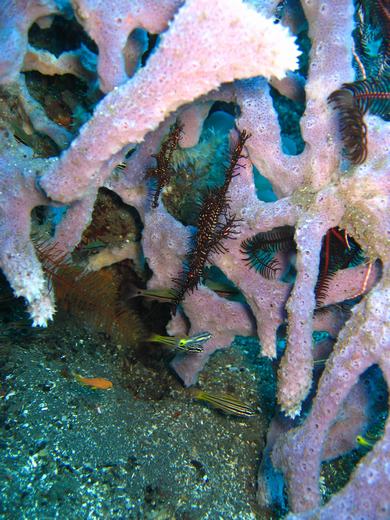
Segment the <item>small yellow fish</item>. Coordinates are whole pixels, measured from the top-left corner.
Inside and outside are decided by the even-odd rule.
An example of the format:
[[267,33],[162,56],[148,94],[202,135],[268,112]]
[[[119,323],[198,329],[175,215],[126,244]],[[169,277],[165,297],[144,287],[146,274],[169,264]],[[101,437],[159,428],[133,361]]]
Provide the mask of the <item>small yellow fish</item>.
[[203,401],[211,405],[215,408],[222,411],[227,414],[244,417],[251,417],[256,415],[256,411],[251,407],[245,403],[233,396],[228,394],[213,394],[200,390],[192,391],[194,398],[198,400]]
[[76,380],[77,381],[82,384],[82,385],[87,386],[95,390],[108,390],[112,389],[113,385],[113,383],[107,379],[99,377],[94,377],[90,378],[88,377],[84,377],[78,374],[73,374]]
[[371,448],[376,444],[368,440],[362,436],[358,435],[356,438],[356,442],[361,446],[368,448]]
[[197,353],[203,351],[203,344],[208,341],[212,337],[211,333],[206,331],[187,337],[165,336],[154,334],[150,337],[149,337],[147,341],[161,343],[172,346],[177,350],[182,352],[191,353]]

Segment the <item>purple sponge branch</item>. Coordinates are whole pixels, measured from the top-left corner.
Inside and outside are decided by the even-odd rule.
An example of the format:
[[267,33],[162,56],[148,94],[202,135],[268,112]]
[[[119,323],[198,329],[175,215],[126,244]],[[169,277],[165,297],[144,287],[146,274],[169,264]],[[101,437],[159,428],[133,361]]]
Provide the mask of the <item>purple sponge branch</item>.
[[[128,0],[117,0],[113,2],[90,0],[71,0],[77,17],[99,48],[98,59],[98,72],[101,90],[106,93],[127,81],[128,77],[132,75],[147,45],[145,39],[140,34],[142,29],[152,34],[158,34],[165,30],[174,13],[183,2],[183,0],[166,0],[162,2],[158,0],[137,0],[129,2]],[[138,28],[138,34],[132,33]]]
[[35,186],[36,174],[43,171],[47,166],[46,160],[40,159],[33,159],[31,150],[22,144],[18,144],[8,132],[2,129],[0,143],[0,267],[12,285],[16,296],[27,299],[28,309],[34,325],[46,325],[47,320],[51,319],[54,313],[54,305],[53,296],[49,291],[41,265],[36,255],[30,236],[31,229],[30,222],[30,215],[33,208],[39,205],[47,205],[48,200]]
[[6,84],[17,82],[19,74],[23,64],[24,56],[27,50],[28,40],[28,32],[33,23],[40,18],[53,14],[59,14],[60,10],[55,0],[3,0],[0,12],[0,26],[1,30],[0,35],[0,84]]
[[[322,375],[310,415],[302,426],[290,432],[278,440],[272,454],[274,465],[282,470],[287,479],[290,505],[293,511],[297,513],[318,507],[320,502],[320,495],[318,486],[322,448],[330,427],[349,391],[364,371],[375,363],[379,364],[388,385],[390,385],[390,290],[387,282],[382,282],[354,308],[353,315],[342,331]],[[390,423],[388,418],[383,437],[357,467],[350,483],[321,510],[321,515],[314,511],[308,515],[299,515],[294,518],[334,518],[337,514],[341,518],[356,517],[360,514],[364,518],[389,518],[390,509],[387,494],[390,484],[389,455],[390,451]]]
[[282,77],[288,69],[294,69],[297,64],[298,51],[286,28],[275,25],[239,0],[217,0],[211,3],[206,0],[189,0],[177,13],[167,32],[163,34],[159,46],[143,68],[125,84],[114,89],[99,103],[91,120],[82,128],[78,137],[61,157],[55,167],[42,178],[41,185],[51,199],[63,202],[68,202],[81,198],[90,186],[95,186],[102,164],[129,143],[140,143],[149,131],[153,130],[172,112],[182,105],[218,87],[221,83],[258,75]]

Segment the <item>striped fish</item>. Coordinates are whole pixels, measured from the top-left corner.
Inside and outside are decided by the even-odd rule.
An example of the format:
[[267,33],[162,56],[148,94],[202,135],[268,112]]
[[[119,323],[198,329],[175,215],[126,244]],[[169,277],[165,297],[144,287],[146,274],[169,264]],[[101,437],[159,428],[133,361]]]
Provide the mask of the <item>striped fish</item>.
[[148,338],[148,341],[153,342],[162,343],[174,347],[175,350],[186,353],[198,353],[203,351],[203,347],[204,343],[211,339],[212,335],[208,332],[202,332],[195,335],[188,337],[164,336],[155,334]]
[[193,394],[195,399],[205,402],[211,405],[215,408],[222,411],[227,414],[244,417],[251,417],[256,415],[256,411],[251,407],[245,403],[233,396],[228,394],[213,394],[199,390],[195,390]]
[[176,350],[186,352],[203,352],[203,345],[212,338],[212,333],[205,331],[189,337],[185,338],[181,338],[176,346]]
[[[127,293],[127,297],[130,298],[142,297],[153,300],[159,301],[163,303],[168,303],[173,304],[176,296],[172,289],[143,289],[134,287]],[[238,290],[229,286],[219,283],[208,281],[206,284],[207,287],[217,293],[219,296],[227,298],[232,298],[236,297],[240,294]]]
[[122,162],[115,166],[114,171],[117,171],[115,172],[119,173],[124,170],[126,169],[127,165],[125,162]]

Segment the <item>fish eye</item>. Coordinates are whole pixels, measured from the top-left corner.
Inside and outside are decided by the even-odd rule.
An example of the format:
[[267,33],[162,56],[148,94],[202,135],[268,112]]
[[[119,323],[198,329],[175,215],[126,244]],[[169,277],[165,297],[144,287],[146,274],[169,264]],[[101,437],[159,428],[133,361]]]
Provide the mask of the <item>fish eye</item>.
[[179,343],[180,346],[185,346],[186,342],[186,340],[185,339],[181,339]]

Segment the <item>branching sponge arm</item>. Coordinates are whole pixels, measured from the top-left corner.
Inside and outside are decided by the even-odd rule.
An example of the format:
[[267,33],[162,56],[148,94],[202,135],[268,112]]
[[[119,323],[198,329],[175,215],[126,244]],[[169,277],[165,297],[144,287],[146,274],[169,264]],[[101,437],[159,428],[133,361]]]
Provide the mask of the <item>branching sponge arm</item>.
[[222,83],[258,75],[282,77],[289,69],[295,69],[299,52],[292,37],[286,28],[273,24],[272,20],[264,17],[239,0],[216,0],[211,3],[206,0],[189,0],[178,12],[168,30],[162,37],[160,44],[145,66],[130,80],[107,95],[97,107],[94,116],[82,129],[79,136],[62,156],[54,169],[42,178],[41,186],[52,199],[67,202],[81,198],[99,176],[99,171],[103,163],[127,144],[141,142],[148,132],[155,129],[168,115],[179,107],[216,88]]

